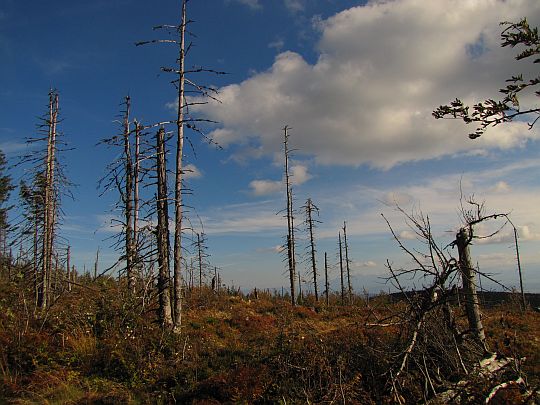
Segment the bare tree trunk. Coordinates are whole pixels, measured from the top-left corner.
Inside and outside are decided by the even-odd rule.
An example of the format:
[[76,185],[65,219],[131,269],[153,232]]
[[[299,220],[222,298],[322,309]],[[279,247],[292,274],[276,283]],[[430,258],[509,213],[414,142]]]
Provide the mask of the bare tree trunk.
[[341,291],[341,302],[343,306],[345,302],[345,292],[344,279],[343,258],[343,250],[342,246],[341,231],[339,234],[339,257],[340,271]]
[[516,227],[515,226],[513,227],[514,231],[515,245],[518,270],[520,285],[521,298],[522,310],[525,311],[527,306],[524,290],[523,285],[522,273],[521,266],[519,249],[518,240],[518,235]]
[[99,260],[99,256],[100,248],[98,247],[96,251],[96,254],[94,266],[94,275],[93,279],[96,280],[97,278],[98,272]]
[[469,326],[476,339],[482,344],[485,350],[487,350],[485,335],[481,317],[476,287],[476,275],[470,258],[469,245],[470,241],[468,233],[466,229],[462,227],[456,236],[456,244],[458,249],[459,259],[459,266],[462,276],[465,299],[465,305]]
[[33,245],[33,273],[34,281],[33,279],[34,287],[34,302],[37,307],[39,307],[39,302],[41,293],[40,292],[40,284],[39,280],[40,276],[39,273],[38,258],[39,260],[38,253],[38,215],[37,204],[34,198],[34,203],[36,207],[34,214],[34,222]]
[[302,304],[303,300],[302,286],[302,282],[300,272],[297,273],[298,277],[298,286],[299,290],[298,301],[299,304]]
[[295,290],[295,276],[296,272],[295,265],[296,265],[294,247],[295,243],[294,238],[294,228],[293,207],[291,186],[289,170],[289,156],[288,141],[289,135],[287,126],[283,127],[284,135],[284,153],[285,161],[284,165],[286,186],[287,208],[287,222],[288,226],[287,245],[288,263],[289,267],[290,285],[291,303],[294,307],[296,303]]
[[203,278],[203,272],[202,251],[202,243],[201,238],[199,233],[197,233],[197,246],[198,254],[199,274],[199,294],[203,293],[202,292]]
[[317,274],[316,265],[316,260],[315,255],[316,251],[313,230],[314,227],[312,214],[314,209],[314,207],[311,199],[308,199],[306,205],[307,221],[309,233],[310,243],[310,248],[312,267],[313,284],[314,288],[315,299],[318,303],[319,298],[318,297]]
[[71,291],[70,271],[70,263],[71,249],[69,245],[68,245],[67,249],[66,266],[66,275],[67,287],[68,291]]
[[58,94],[52,91],[49,94],[48,139],[46,161],[43,220],[44,228],[42,254],[42,267],[40,289],[38,296],[38,307],[45,308],[48,306],[50,293],[50,282],[52,267],[53,252],[52,248],[53,244],[53,235],[55,226],[54,222],[55,176],[56,129],[57,122],[59,99]]
[[185,34],[187,21],[186,20],[186,0],[182,0],[181,23],[179,30],[179,50],[178,61],[179,65],[177,123],[177,136],[176,159],[175,184],[175,224],[174,247],[174,324],[175,328],[180,328],[182,321],[182,287],[181,264],[182,259],[181,243],[183,214],[182,203],[183,159],[184,134],[185,80]]
[[156,150],[157,166],[157,213],[158,219],[157,238],[158,260],[158,287],[159,317],[162,325],[168,327],[173,325],[170,291],[170,265],[169,263],[170,251],[169,230],[168,225],[169,221],[168,206],[167,178],[166,163],[165,140],[165,132],[163,128],[160,128],[157,134]]
[[348,246],[346,228],[346,222],[344,222],[343,229],[344,241],[345,259],[347,275],[348,291],[348,296],[349,304],[352,304],[352,289],[351,282],[349,261],[348,250]]
[[142,126],[139,122],[135,121],[135,151],[133,173],[134,190],[133,197],[133,239],[132,243],[133,265],[134,269],[139,273],[142,279],[142,265],[139,253],[139,212],[140,208],[139,185],[140,181],[139,177],[140,169],[140,139],[142,128]]
[[130,131],[130,97],[126,96],[125,100],[126,104],[126,108],[123,125],[124,125],[124,146],[125,188],[124,193],[125,237],[126,269],[128,288],[128,293],[133,294],[135,287],[134,283],[133,264],[133,165],[131,153],[131,148],[129,139]]
[[325,270],[325,291],[326,305],[329,306],[329,290],[328,273],[327,254],[327,252],[326,251],[324,256],[325,258],[324,266]]

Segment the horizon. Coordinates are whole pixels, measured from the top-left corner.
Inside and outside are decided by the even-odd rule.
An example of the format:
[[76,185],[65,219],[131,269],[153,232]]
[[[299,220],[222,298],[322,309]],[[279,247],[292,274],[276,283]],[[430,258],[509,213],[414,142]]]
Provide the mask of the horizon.
[[[274,3],[258,0],[216,0],[211,3],[189,2],[188,16],[195,21],[190,28],[197,36],[188,64],[226,71],[228,75],[201,74],[200,82],[217,87],[220,101],[194,108],[194,114],[219,123],[203,127],[224,150],[219,150],[190,133],[196,154],[189,150],[185,159],[191,170],[187,185],[194,192],[186,197],[192,223],[207,235],[211,266],[220,268],[224,283],[233,283],[245,289],[279,289],[287,286],[286,267],[278,250],[288,229],[279,212],[284,209],[281,127],[291,125],[293,186],[298,210],[309,197],[319,208],[321,223],[316,231],[319,275],[325,250],[333,261],[332,282],[339,283],[335,267],[338,230],[347,221],[354,290],[358,293],[388,288],[377,281],[386,276],[385,261],[406,268],[410,261],[397,245],[380,213],[385,215],[403,242],[417,248],[415,237],[394,205],[429,216],[437,240],[444,247],[453,240],[460,225],[460,194],[486,202],[487,213],[509,213],[518,230],[525,292],[540,293],[540,242],[539,129],[518,120],[490,129],[474,142],[466,137],[474,128],[455,120],[434,120],[432,111],[458,97],[470,103],[498,95],[498,90],[512,74],[534,72],[529,62],[515,62],[516,49],[500,48],[500,22],[527,17],[532,26],[540,26],[540,3],[533,0],[488,0],[457,6],[449,13],[443,0],[421,5],[412,0],[384,2],[282,0]],[[120,151],[95,145],[118,131],[117,118],[123,96],[131,95],[133,116],[147,124],[173,118],[176,91],[160,68],[174,63],[176,49],[163,45],[134,46],[134,42],[158,38],[153,25],[175,23],[179,13],[177,1],[168,1],[157,7],[141,0],[104,1],[82,4],[62,0],[47,6],[36,2],[32,7],[10,0],[0,7],[0,72],[3,82],[0,98],[4,108],[0,134],[0,146],[12,165],[27,148],[23,140],[34,135],[39,116],[46,112],[48,89],[57,88],[60,94],[61,131],[70,148],[62,157],[76,199],[62,201],[65,215],[59,234],[71,244],[73,261],[79,273],[93,267],[96,251],[100,249],[100,270],[112,265],[119,256],[106,241],[113,233],[115,195],[98,196],[97,183]],[[473,262],[509,288],[519,286],[511,227],[506,227],[492,238],[479,241],[471,248]],[[15,186],[24,174],[18,168],[9,172]],[[10,201],[17,206],[17,191],[13,191]],[[493,229],[486,227],[479,230],[486,235]],[[307,264],[299,268],[309,277]],[[495,286],[486,280],[483,290]],[[9,219],[18,219],[15,208]],[[303,239],[297,251],[305,249]]]

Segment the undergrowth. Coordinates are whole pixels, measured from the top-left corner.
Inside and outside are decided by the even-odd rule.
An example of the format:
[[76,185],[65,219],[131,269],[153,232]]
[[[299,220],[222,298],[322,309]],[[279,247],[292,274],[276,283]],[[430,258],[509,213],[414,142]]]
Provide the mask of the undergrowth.
[[[352,306],[340,306],[336,296],[329,307],[319,304],[293,307],[281,297],[260,293],[257,299],[230,292],[215,293],[208,289],[187,292],[183,325],[179,333],[163,330],[157,323],[155,302],[126,296],[124,284],[112,280],[102,281],[82,280],[83,287],[64,292],[45,313],[34,310],[29,285],[0,276],[0,403],[24,404],[45,403],[51,404],[186,403],[202,404],[233,403],[329,403],[370,404],[423,401],[429,394],[421,368],[411,363],[401,383],[400,399],[391,395],[392,381],[391,372],[408,341],[407,328],[392,326],[383,328],[366,326],[376,315],[379,319],[403,306],[382,296],[370,300],[369,305],[359,297]],[[519,360],[516,366],[531,386],[538,386],[540,373],[540,313],[524,312],[506,305],[484,311],[488,343],[493,350]],[[458,367],[436,357],[446,343],[444,335],[439,340],[421,341],[422,350],[432,354],[433,368],[440,367],[444,381],[434,381],[435,392],[462,378]],[[486,395],[496,381],[478,381],[478,395]],[[427,327],[432,331],[440,327],[438,317],[434,315]],[[512,401],[525,401],[522,391],[513,393]]]

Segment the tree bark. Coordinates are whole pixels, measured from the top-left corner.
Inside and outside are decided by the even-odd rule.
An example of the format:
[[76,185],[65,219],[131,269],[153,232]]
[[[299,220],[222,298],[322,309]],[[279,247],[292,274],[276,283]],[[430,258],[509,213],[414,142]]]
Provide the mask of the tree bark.
[[288,141],[289,135],[287,126],[283,127],[284,135],[284,154],[285,162],[284,164],[286,188],[287,206],[287,222],[288,226],[287,245],[287,249],[289,270],[290,286],[291,304],[296,306],[295,276],[296,272],[295,265],[296,265],[294,247],[295,243],[294,238],[294,222],[293,213],[292,194],[289,170],[289,161],[288,163],[289,156]]
[[55,218],[54,212],[55,206],[55,163],[56,141],[56,132],[59,104],[59,97],[57,93],[50,91],[49,96],[48,140],[47,144],[46,165],[44,195],[43,229],[42,264],[41,279],[38,297],[38,307],[45,308],[49,305],[51,276],[53,256],[53,237],[55,226],[54,222]]
[[515,241],[516,255],[518,270],[520,284],[521,302],[522,306],[522,310],[525,311],[527,306],[524,290],[523,283],[521,265],[519,249],[518,240],[518,235],[517,230],[514,225],[513,230],[514,228],[514,237]]
[[170,328],[173,324],[171,303],[170,290],[170,262],[169,264],[170,251],[169,230],[168,226],[169,220],[166,161],[165,140],[165,132],[163,128],[160,128],[156,136],[157,184],[157,214],[158,218],[157,233],[158,265],[158,286],[159,318],[162,325]]
[[317,279],[316,260],[315,255],[316,251],[313,230],[314,227],[312,215],[313,209],[313,204],[310,198],[309,200],[308,198],[306,207],[307,215],[308,226],[310,241],[310,248],[312,267],[313,284],[314,288],[315,299],[318,303],[319,298],[318,293]]
[[351,283],[350,270],[348,252],[348,246],[346,228],[346,223],[345,221],[343,227],[344,243],[345,259],[347,276],[348,292],[348,296],[349,304],[352,304],[352,287]]
[[126,271],[129,294],[133,294],[135,287],[133,269],[133,165],[131,153],[131,148],[129,139],[130,133],[130,124],[129,120],[130,116],[130,97],[126,96],[125,100],[126,104],[126,108],[123,125],[124,125],[124,154],[125,188],[124,193],[125,237],[126,267]]
[[339,242],[339,257],[340,271],[341,291],[341,302],[343,306],[345,302],[345,292],[344,279],[343,258],[343,250],[342,245],[341,232],[340,231],[338,240]]
[[327,254],[327,252],[326,251],[324,256],[325,258],[324,262],[325,274],[325,290],[326,306],[329,306],[329,292],[328,273]]
[[181,245],[183,214],[182,200],[183,162],[184,130],[184,109],[185,87],[185,45],[186,15],[186,0],[182,0],[181,23],[179,29],[179,53],[178,57],[179,69],[178,93],[177,124],[176,162],[175,177],[175,224],[174,247],[174,304],[173,308],[174,312],[174,328],[180,328],[182,321],[182,286],[181,263],[182,254]]
[[469,248],[470,236],[466,228],[461,228],[456,237],[456,244],[458,249],[459,259],[459,268],[462,276],[465,299],[465,306],[469,327],[475,338],[481,343],[485,350],[487,350],[485,334],[481,318],[476,286],[476,274],[471,262]]
[[133,270],[142,277],[142,265],[139,253],[139,212],[140,208],[139,185],[140,181],[139,177],[140,171],[140,139],[142,128],[142,126],[139,122],[135,121],[135,151],[133,173],[134,190],[133,197],[133,239],[132,244],[133,266]]

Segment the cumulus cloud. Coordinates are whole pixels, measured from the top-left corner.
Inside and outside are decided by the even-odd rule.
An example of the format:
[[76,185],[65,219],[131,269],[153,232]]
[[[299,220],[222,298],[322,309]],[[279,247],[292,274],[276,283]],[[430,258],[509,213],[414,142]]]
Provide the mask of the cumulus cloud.
[[[262,196],[280,192],[284,186],[284,179],[278,181],[272,180],[252,180],[249,185],[253,195],[258,196]],[[297,164],[290,167],[290,179],[292,185],[297,186],[303,184],[313,177],[308,173],[308,169],[305,165]]]
[[283,185],[283,181],[261,180],[252,180],[249,185],[252,191],[255,196],[262,196],[272,194],[280,191]]
[[458,97],[470,103],[489,97],[498,97],[498,90],[509,76],[516,73],[533,74],[533,64],[521,63],[518,67],[514,58],[516,50],[499,47],[500,20],[520,20],[526,14],[532,22],[540,20],[540,2],[533,0],[457,0],[450,9],[445,1],[390,0],[369,2],[365,5],[351,8],[318,23],[322,34],[318,46],[319,58],[314,64],[309,63],[298,53],[287,51],[278,55],[272,66],[240,83],[228,85],[220,89],[222,104],[212,103],[200,111],[223,125],[211,135],[223,146],[234,144],[258,144],[268,156],[278,151],[281,146],[279,123],[291,124],[291,146],[315,157],[316,162],[324,164],[357,165],[367,164],[373,167],[387,169],[399,163],[470,152],[474,148],[476,153],[495,148],[503,149],[523,146],[528,139],[539,137],[538,129],[529,131],[525,122],[510,123],[490,129],[487,134],[473,143],[465,136],[473,129],[458,121],[436,120],[430,115],[434,108]]
[[313,177],[308,173],[308,169],[307,167],[303,165],[297,164],[298,165],[293,165],[290,172],[291,180],[292,185],[301,185]]

